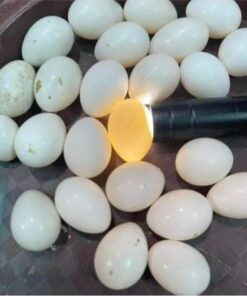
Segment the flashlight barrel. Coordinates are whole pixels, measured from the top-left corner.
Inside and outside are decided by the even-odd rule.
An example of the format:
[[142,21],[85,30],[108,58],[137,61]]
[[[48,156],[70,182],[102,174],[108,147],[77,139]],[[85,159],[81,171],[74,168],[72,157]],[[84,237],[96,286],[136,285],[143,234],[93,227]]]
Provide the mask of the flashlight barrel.
[[151,108],[153,116],[154,132],[154,142],[161,142],[170,139],[184,140],[202,137],[217,137],[236,133],[247,129],[247,97],[236,97],[234,98],[227,98],[205,99],[202,100],[196,99],[178,102],[167,102],[153,106]]

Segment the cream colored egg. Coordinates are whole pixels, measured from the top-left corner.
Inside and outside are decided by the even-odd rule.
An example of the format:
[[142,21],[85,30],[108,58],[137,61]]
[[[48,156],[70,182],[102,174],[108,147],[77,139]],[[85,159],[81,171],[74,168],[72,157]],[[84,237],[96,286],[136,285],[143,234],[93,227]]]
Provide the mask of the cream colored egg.
[[174,6],[171,1],[167,0],[143,0],[139,1],[133,0],[127,0],[124,7],[124,14],[127,21],[132,21],[137,23],[145,28],[149,34],[154,34],[165,25],[173,20],[177,18],[177,12]]
[[135,284],[142,276],[146,268],[148,256],[148,245],[144,234],[141,228],[136,224],[130,222],[124,224],[118,225],[105,235],[99,244],[96,251],[94,262],[95,271],[98,278],[106,287],[116,290],[120,290],[128,288]]
[[136,162],[134,163],[126,163],[117,168],[112,172],[108,178],[106,185],[106,190],[107,196],[112,205],[121,210],[127,212],[135,212],[140,211],[150,206],[161,194],[164,188],[165,184],[165,179],[164,175],[160,169],[156,166],[150,163],[144,162]]
[[107,199],[103,191],[97,184],[90,180],[84,178],[76,177],[72,177],[62,181],[58,186],[56,190],[55,197],[55,204],[58,212],[62,219],[71,226],[80,231],[87,233],[100,233],[105,231],[109,227],[111,220],[111,212],[109,204]]
[[181,178],[187,182],[193,185],[200,186],[208,186],[216,183],[221,180],[231,171],[233,164],[233,155],[231,151],[227,145],[220,141],[215,139],[209,138],[198,138],[187,143],[181,148],[177,154],[176,161],[176,169]]
[[98,118],[103,117],[109,115],[112,109],[116,103],[124,99],[127,93],[128,89],[128,75],[126,71],[122,65],[115,61],[108,60],[106,61],[102,61],[97,63],[89,69],[84,78],[82,82],[80,93],[80,99],[82,107],[85,113],[90,116]]
[[150,44],[150,40],[148,34],[143,27],[133,22],[123,22],[116,24],[111,27],[103,33],[96,44],[95,51],[95,55],[98,60],[113,60],[117,61],[127,68],[133,66],[145,56],[146,56],[149,50]]
[[240,219],[247,219],[247,175],[246,171],[241,173],[236,173],[227,177],[218,183],[213,186],[208,193],[207,197],[212,207],[214,212],[218,214],[229,218]]
[[168,98],[176,89],[179,83],[180,79],[180,70],[178,65],[175,59],[165,54],[154,54],[146,57],[141,60],[135,67],[132,72],[130,77],[129,94],[132,99],[137,99],[144,104],[150,104]]
[[152,246],[149,252],[148,264],[152,275],[161,286],[172,294],[181,295],[197,295],[203,293],[209,285],[210,277],[210,270],[207,262],[203,255],[194,248],[187,244],[180,242],[167,240],[165,241],[161,241]]
[[201,21],[197,19],[188,17],[184,17],[173,21],[166,25],[157,32],[152,39],[151,42],[150,53],[165,53],[172,56],[179,62],[180,62],[187,56],[195,52],[202,51],[206,46],[208,42],[209,36],[209,31],[207,25]]
[[164,195],[160,198],[152,205],[147,214],[147,223],[150,229],[163,238],[174,240],[189,240],[198,237],[208,229],[212,221],[213,212],[210,204],[206,198],[198,192],[190,190],[181,190],[172,191]]
[[83,177],[92,178],[100,174],[104,171],[108,164],[110,160],[111,156],[111,145],[109,139],[108,134],[104,126],[97,120],[93,118],[86,117],[79,120],[73,125],[69,131],[65,141],[64,151],[64,155],[65,161],[69,169],[76,175]]

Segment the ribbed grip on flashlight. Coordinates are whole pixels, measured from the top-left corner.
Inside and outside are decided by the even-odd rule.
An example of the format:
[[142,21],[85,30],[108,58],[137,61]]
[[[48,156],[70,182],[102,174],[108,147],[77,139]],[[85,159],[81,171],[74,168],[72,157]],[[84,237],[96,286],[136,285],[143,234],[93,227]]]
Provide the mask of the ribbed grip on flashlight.
[[153,106],[151,108],[153,116],[154,128],[154,142],[161,142],[170,139],[186,140],[201,137],[216,137],[235,133],[247,129],[247,97],[236,97],[234,98],[228,98],[206,99],[201,100],[196,99],[178,102],[167,102]]

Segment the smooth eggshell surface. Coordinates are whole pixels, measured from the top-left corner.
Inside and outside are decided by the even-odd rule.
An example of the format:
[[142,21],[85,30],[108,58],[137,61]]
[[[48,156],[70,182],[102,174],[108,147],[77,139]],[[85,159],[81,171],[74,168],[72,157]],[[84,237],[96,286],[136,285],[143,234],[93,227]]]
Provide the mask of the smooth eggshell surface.
[[106,190],[107,196],[110,201],[112,205],[121,210],[127,212],[135,212],[140,211],[150,206],[161,194],[164,188],[165,184],[165,179],[164,175],[160,169],[156,166],[150,163],[144,162],[138,162],[134,163],[126,163],[120,166],[113,171],[108,178],[106,185]]
[[128,222],[117,226],[107,233],[98,245],[95,255],[94,262],[95,271],[98,278],[106,287],[116,290],[120,290],[128,288],[135,284],[142,276],[146,268],[148,256],[148,245],[144,234],[141,228],[136,224]]
[[109,204],[107,199],[103,191],[97,184],[90,180],[84,178],[76,177],[72,177],[67,179],[66,179],[59,184],[56,190],[55,197],[55,204],[58,212],[62,219],[71,226],[80,231],[87,233],[99,233],[105,231],[109,227],[111,220],[111,212]]
[[48,16],[40,19],[31,26],[26,35],[23,42],[22,47],[22,55],[24,60],[37,67],[40,66],[49,59],[53,57],[60,56],[65,56],[69,53],[72,48],[74,41],[74,35],[73,31],[71,27],[67,21],[60,17],[54,16]]
[[11,216],[11,231],[13,236],[15,240],[19,245],[25,249],[32,251],[42,251],[50,247],[54,244],[58,237],[60,232],[61,227],[61,223],[60,218],[57,212],[53,203],[50,198],[41,192],[34,190],[30,190],[21,194],[17,200],[13,208]]
[[201,21],[197,19],[188,17],[184,17],[173,21],[166,25],[157,32],[154,36],[151,41],[150,53],[165,53],[175,58],[180,63],[184,58],[192,53],[196,52],[201,51],[205,48],[208,42],[209,36],[209,31],[207,25]]
[[213,214],[210,204],[206,198],[198,192],[190,190],[174,190],[164,195],[155,202],[148,211],[147,218],[147,223],[150,229],[163,238],[174,240],[188,240],[196,238],[206,231],[211,223]]
[[194,248],[182,242],[165,240],[167,241],[161,241],[152,246],[149,252],[148,264],[152,275],[159,284],[165,289],[171,293],[178,295],[198,295],[205,291],[208,286],[210,279],[210,271],[209,266],[203,255]]
[[178,151],[176,159],[176,169],[181,178],[187,182],[193,185],[200,186],[208,186],[216,183],[221,180],[231,171],[233,164],[233,155],[231,151],[227,145],[220,141],[215,139],[209,138],[198,138],[187,143]]
[[98,118],[103,117],[109,115],[112,109],[116,103],[124,99],[127,93],[128,89],[128,75],[126,71],[122,65],[115,61],[106,60],[108,61],[102,61],[97,63],[89,69],[84,78],[82,82],[80,93],[80,99],[82,107],[85,113],[90,116]]
[[35,71],[31,65],[26,62],[20,60],[16,60],[9,63],[4,66],[0,71],[0,114],[2,114],[11,117],[16,117],[22,115],[28,111],[33,103],[34,99],[33,87],[35,76]]
[[148,34],[143,27],[133,22],[123,22],[116,24],[111,27],[103,33],[96,44],[95,51],[95,55],[98,60],[113,60],[117,61],[127,68],[133,66],[145,56],[146,56],[149,50],[150,44],[150,40]]
[[228,218],[241,219],[247,219],[247,175],[246,171],[241,173],[237,173],[229,176],[213,186],[208,193],[207,197],[212,207],[214,212],[220,215]]
[[69,131],[65,141],[64,151],[64,155],[65,161],[69,169],[76,175],[83,177],[92,178],[97,176],[103,172],[107,166],[110,160],[111,156],[111,145],[109,139],[108,134],[104,126],[97,120],[93,118],[86,117],[79,120],[73,125]]

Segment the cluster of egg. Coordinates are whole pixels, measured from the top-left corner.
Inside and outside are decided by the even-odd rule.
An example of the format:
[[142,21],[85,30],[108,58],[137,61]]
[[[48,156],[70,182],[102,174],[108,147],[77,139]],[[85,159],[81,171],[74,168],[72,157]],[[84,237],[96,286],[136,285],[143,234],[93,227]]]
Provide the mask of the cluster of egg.
[[[152,275],[161,286],[175,294],[201,294],[207,287],[210,280],[210,270],[205,258],[196,249],[182,242],[199,236],[207,230],[212,222],[213,212],[231,218],[247,218],[247,173],[239,173],[226,177],[232,169],[233,157],[231,150],[219,140],[205,138],[193,140],[183,146],[177,154],[176,167],[178,174],[188,183],[198,186],[214,185],[209,192],[207,198],[195,191],[179,189],[162,195],[165,185],[165,176],[157,166],[140,160],[124,164],[114,170],[108,178],[105,192],[90,179],[102,173],[109,163],[112,152],[111,143],[105,126],[97,119],[109,115],[118,103],[123,101],[128,93],[130,97],[146,104],[168,98],[176,89],[180,80],[187,91],[197,98],[210,98],[226,96],[230,88],[230,76],[247,76],[247,28],[237,30],[241,21],[241,11],[234,0],[191,0],[188,4],[185,17],[177,19],[176,9],[169,0],[127,0],[123,9],[115,0],[76,0],[71,5],[68,15],[69,22],[57,16],[48,16],[37,21],[27,32],[22,47],[23,60],[10,62],[0,70],[0,161],[12,161],[16,156],[27,166],[38,168],[51,165],[63,153],[68,168],[76,175],[61,182],[55,191],[55,204],[43,193],[32,190],[23,193],[15,203],[11,218],[11,228],[13,236],[18,244],[27,250],[40,251],[50,247],[57,240],[61,226],[60,217],[71,226],[84,233],[101,233],[109,228],[111,221],[110,204],[123,211],[136,212],[149,208],[146,221],[150,229],[165,240],[156,243],[149,251],[145,235],[139,226],[133,223],[127,223],[117,226],[108,232],[99,244],[95,256],[95,270],[98,278],[106,286],[112,289],[125,289],[135,284],[141,278],[148,263]],[[95,55],[99,62],[89,69],[84,78],[78,65],[68,55],[74,43],[74,33],[84,39],[98,39],[95,48]],[[65,123],[56,113],[70,106],[79,95],[83,111],[91,117],[85,117],[74,123],[67,133]],[[30,109],[34,99],[44,112],[30,118],[19,127],[11,118],[22,115]],[[201,52],[207,45],[209,38],[225,38],[219,49],[219,58],[209,53]],[[124,68],[134,67],[129,78]],[[36,75],[34,67],[39,67]],[[151,42],[149,35],[153,35]]]

